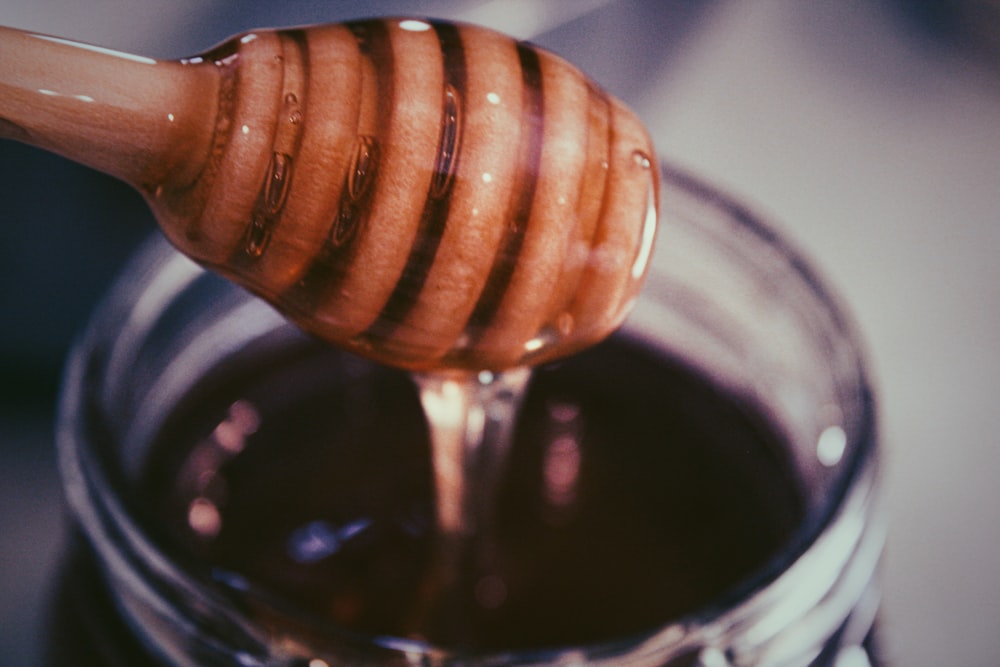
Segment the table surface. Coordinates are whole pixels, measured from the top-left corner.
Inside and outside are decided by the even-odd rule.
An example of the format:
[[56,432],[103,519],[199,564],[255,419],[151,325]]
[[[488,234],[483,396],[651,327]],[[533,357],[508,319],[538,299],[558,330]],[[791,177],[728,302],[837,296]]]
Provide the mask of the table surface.
[[[0,9],[0,24],[55,34],[161,58],[192,54],[239,30],[264,25],[289,25],[384,13],[467,17],[522,35],[564,54],[637,109],[648,124],[663,156],[732,192],[770,219],[812,259],[852,312],[866,341],[880,397],[882,433],[888,457],[887,485],[892,525],[885,563],[884,637],[890,663],[910,667],[950,665],[976,667],[1000,664],[1000,579],[995,572],[1000,560],[1000,412],[992,406],[1000,391],[1000,263],[1000,36],[983,21],[961,22],[961,11],[977,3],[889,0],[864,3],[802,3],[795,0],[634,2],[598,0],[531,3],[460,2],[272,3],[123,1],[7,0]],[[135,216],[142,204],[92,174],[8,144],[0,146],[0,306],[7,315],[0,331],[0,617],[0,662],[35,665],[41,607],[62,539],[62,509],[51,436],[56,371],[95,300],[150,222],[120,229],[114,219]],[[997,11],[989,0],[978,3],[982,11]],[[85,221],[67,225],[68,214]]]

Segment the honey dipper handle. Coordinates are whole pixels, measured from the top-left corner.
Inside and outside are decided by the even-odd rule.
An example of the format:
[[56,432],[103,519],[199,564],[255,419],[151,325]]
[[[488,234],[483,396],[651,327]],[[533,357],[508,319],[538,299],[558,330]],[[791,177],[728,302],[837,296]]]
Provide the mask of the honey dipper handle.
[[13,139],[45,149],[124,180],[135,187],[148,190],[169,177],[173,179],[193,178],[209,150],[218,76],[213,67],[187,66],[181,62],[161,61],[0,26],[0,138]]

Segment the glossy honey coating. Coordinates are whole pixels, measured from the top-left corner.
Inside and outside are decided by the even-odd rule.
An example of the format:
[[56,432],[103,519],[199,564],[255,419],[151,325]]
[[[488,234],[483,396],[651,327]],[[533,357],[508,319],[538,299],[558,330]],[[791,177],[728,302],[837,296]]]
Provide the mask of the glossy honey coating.
[[635,116],[561,58],[482,28],[447,23],[392,19],[243,35],[186,65],[220,71],[212,149],[195,185],[164,183],[150,191],[151,202],[168,235],[181,250],[265,297],[310,333],[384,362],[408,368],[501,368],[560,356],[597,342],[620,324],[641,282],[656,225],[656,173],[650,139]]
[[216,81],[214,98],[200,101],[207,111],[201,131],[211,133],[196,170],[145,181],[142,186],[167,236],[183,252],[266,298],[308,332],[377,360],[409,369],[498,369],[555,358],[593,344],[621,324],[642,281],[656,228],[656,170],[649,136],[635,115],[563,60],[536,47],[479,27],[409,19],[386,19],[243,35],[179,66],[194,78]]

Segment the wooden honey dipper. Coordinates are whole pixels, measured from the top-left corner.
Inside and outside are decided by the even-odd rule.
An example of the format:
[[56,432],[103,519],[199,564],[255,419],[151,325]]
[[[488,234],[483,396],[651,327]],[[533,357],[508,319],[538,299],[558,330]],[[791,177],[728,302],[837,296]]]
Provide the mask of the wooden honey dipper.
[[302,328],[330,342],[382,362],[409,369],[497,370],[560,357],[597,342],[621,324],[641,284],[656,229],[657,173],[650,139],[636,116],[558,56],[483,28],[436,21],[386,18],[299,29],[247,32],[198,57],[164,62],[0,27],[0,135],[48,149],[127,181],[145,195],[164,233],[180,251],[265,298]]

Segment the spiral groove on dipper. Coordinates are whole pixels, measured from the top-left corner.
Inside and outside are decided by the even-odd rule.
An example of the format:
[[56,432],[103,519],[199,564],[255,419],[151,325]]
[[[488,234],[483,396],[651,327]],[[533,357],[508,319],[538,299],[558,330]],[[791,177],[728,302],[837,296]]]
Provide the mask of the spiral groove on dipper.
[[[302,134],[301,129],[304,121],[301,108],[309,72],[308,53],[305,34],[300,30],[290,30],[278,34],[281,41],[281,60],[284,64],[282,87],[284,91],[282,104],[272,142],[271,156],[246,233],[243,252],[247,256],[254,259],[260,257],[268,245],[273,228],[278,224],[287,197]],[[238,251],[231,256],[230,264],[236,265],[243,261],[243,255]]]
[[517,50],[524,94],[522,127],[528,136],[522,136],[519,143],[513,200],[508,215],[508,220],[499,251],[491,269],[485,287],[476,304],[468,323],[474,337],[480,338],[495,317],[512,278],[531,221],[532,205],[538,181],[543,141],[544,103],[539,57],[532,47],[519,43]]
[[364,336],[376,339],[386,339],[393,335],[412,310],[425,284],[443,238],[450,211],[451,193],[462,144],[463,96],[466,86],[465,58],[459,29],[452,24],[436,23],[433,27],[441,46],[445,81],[441,127],[431,185],[424,206],[416,237],[401,276],[375,322],[366,331]]
[[168,234],[184,251],[266,297],[309,332],[379,360],[408,368],[456,367],[496,369],[563,355],[594,343],[619,325],[642,279],[644,251],[655,229],[656,177],[648,135],[630,112],[557,56],[482,28],[441,22],[386,19],[299,30],[252,33],[212,52],[212,62],[234,82],[218,106],[232,114],[216,121],[212,153],[203,172],[212,178],[184,192],[200,192],[196,206],[161,194],[152,202],[177,222]]

